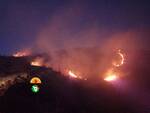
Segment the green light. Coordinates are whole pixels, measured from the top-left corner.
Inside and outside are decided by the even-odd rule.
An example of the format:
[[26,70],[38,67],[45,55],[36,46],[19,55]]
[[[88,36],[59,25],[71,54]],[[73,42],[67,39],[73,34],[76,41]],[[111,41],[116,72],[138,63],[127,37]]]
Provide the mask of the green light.
[[34,85],[31,87],[31,91],[34,93],[38,93],[39,92],[39,88],[38,85]]

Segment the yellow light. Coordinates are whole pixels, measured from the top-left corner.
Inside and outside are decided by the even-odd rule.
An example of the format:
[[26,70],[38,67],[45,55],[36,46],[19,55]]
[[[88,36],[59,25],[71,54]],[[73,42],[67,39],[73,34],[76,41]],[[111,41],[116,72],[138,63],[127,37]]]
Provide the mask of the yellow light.
[[76,76],[72,71],[70,71],[68,72],[71,77],[76,78],[77,78],[77,74]]
[[113,75],[110,75],[104,78],[105,81],[113,81],[117,79],[117,77],[114,73]]

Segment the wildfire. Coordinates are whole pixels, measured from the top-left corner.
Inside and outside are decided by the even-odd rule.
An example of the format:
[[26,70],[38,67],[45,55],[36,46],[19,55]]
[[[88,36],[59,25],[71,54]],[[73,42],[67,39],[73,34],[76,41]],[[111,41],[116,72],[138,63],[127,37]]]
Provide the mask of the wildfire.
[[[120,73],[120,66],[122,66],[123,65],[125,60],[124,54],[119,48],[119,51],[118,49],[116,53],[117,57],[117,58],[114,59],[113,62],[109,62],[112,63],[111,67],[109,67],[105,74],[104,80],[107,81],[113,81],[118,79],[121,74]],[[46,59],[45,61],[44,57],[39,57],[39,56],[35,58],[29,63],[33,66],[44,66],[49,67],[49,64],[48,66]],[[70,69],[66,71],[65,70],[65,74],[72,78],[84,80],[88,80],[83,76],[80,75],[82,74],[78,72],[78,73],[73,71]],[[18,52],[12,55],[15,57],[20,57],[27,56],[31,55],[31,51],[29,50],[26,50]]]
[[21,57],[28,56],[32,53],[31,52],[30,50],[24,50],[22,51],[16,52],[16,53],[12,55],[15,57]]
[[[118,50],[117,54],[119,55],[119,62],[118,59],[111,63],[113,64],[111,68],[111,69],[108,70],[104,79],[105,81],[109,81],[108,82],[117,80],[119,77],[118,73],[116,73],[120,70],[119,69],[118,67],[122,66],[124,63],[124,59],[125,61],[124,54],[120,51],[122,50]],[[116,67],[117,67],[117,68],[116,69]]]
[[76,74],[74,74],[71,70],[67,73],[71,76],[69,77],[78,78]]
[[32,66],[43,66],[44,64],[43,59],[38,57],[34,59],[31,63]]
[[111,75],[107,77],[103,80],[109,81],[113,81],[117,79],[117,76],[115,75]]
[[68,73],[69,76],[73,78],[80,79],[87,80],[87,79],[80,76],[74,73],[73,71],[69,70]]
[[113,75],[109,75],[103,79],[106,81],[113,81],[118,79],[116,78],[118,78],[116,74],[111,74]]
[[116,72],[115,73],[113,69],[112,69],[110,70],[106,73],[106,77],[103,79],[106,81],[113,81],[117,80],[118,76]]
[[124,64],[124,60],[125,60],[123,53],[121,53],[121,50],[118,50],[118,53],[117,53],[119,56],[121,60],[119,62],[117,61],[113,62],[113,64],[115,67],[119,67]]

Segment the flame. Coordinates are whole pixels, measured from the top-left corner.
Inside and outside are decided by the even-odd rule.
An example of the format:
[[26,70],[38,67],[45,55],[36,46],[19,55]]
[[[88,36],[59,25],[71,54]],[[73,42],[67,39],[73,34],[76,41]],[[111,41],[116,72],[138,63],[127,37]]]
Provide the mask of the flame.
[[77,78],[79,77],[70,70],[68,73],[70,76],[70,77]]
[[107,81],[113,81],[118,79],[119,75],[118,74],[119,70],[120,69],[115,67],[119,67],[123,65],[124,63],[124,59],[125,61],[124,55],[121,51],[120,48],[117,53],[119,56],[121,60],[119,60],[119,63],[117,60],[111,63],[113,64],[111,68],[112,69],[109,69],[105,75],[105,76],[104,80]]
[[34,66],[44,66],[44,63],[42,58],[36,57],[38,58],[35,58],[32,62],[31,60],[31,65]]
[[105,81],[113,81],[117,79],[118,78],[115,74],[111,74],[113,75],[110,75],[104,78]]
[[84,77],[78,75],[73,72],[74,71],[69,70],[68,73],[69,76],[76,79],[88,80],[86,78],[82,78]]
[[118,61],[113,62],[113,64],[115,67],[119,67],[124,64],[124,60],[125,60],[123,53],[121,53],[121,49],[120,51],[119,49],[117,54],[120,56],[121,59],[120,62],[116,62]]
[[103,79],[106,81],[114,81],[118,79],[118,74],[113,71],[115,70],[112,69],[110,70],[106,73],[106,77]]
[[31,52],[30,50],[24,50],[22,51],[16,52],[16,53],[12,55],[15,57],[21,57],[28,56],[32,53]]

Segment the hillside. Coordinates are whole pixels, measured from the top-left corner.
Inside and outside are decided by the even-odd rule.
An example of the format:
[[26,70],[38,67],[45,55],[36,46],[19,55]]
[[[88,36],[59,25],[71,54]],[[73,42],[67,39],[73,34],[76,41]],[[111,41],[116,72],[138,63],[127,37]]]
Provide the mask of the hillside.
[[[126,68],[131,71],[130,75],[123,79],[129,81],[128,85],[132,85],[132,82],[139,84],[135,89],[139,89],[137,95],[133,89],[134,94],[132,99],[130,94],[130,90],[125,90],[123,86],[121,89],[118,89],[111,84],[101,80],[93,82],[93,80],[89,80],[85,81],[81,80],[71,79],[65,76],[60,73],[55,71],[50,68],[31,66],[29,62],[29,58],[0,57],[0,72],[1,82],[5,78],[9,78],[10,80],[3,94],[0,98],[0,111],[3,112],[34,113],[40,112],[45,113],[139,113],[143,112],[145,113],[149,113],[150,104],[146,102],[149,100],[150,94],[149,86],[150,74],[149,67],[146,63],[149,62],[150,54],[139,54],[135,60],[137,66],[133,65],[133,64]],[[31,85],[29,82],[33,76],[38,76],[41,78],[42,82],[39,93],[35,94],[31,92]],[[142,102],[139,104],[135,102]],[[140,60],[140,62],[136,62]]]

